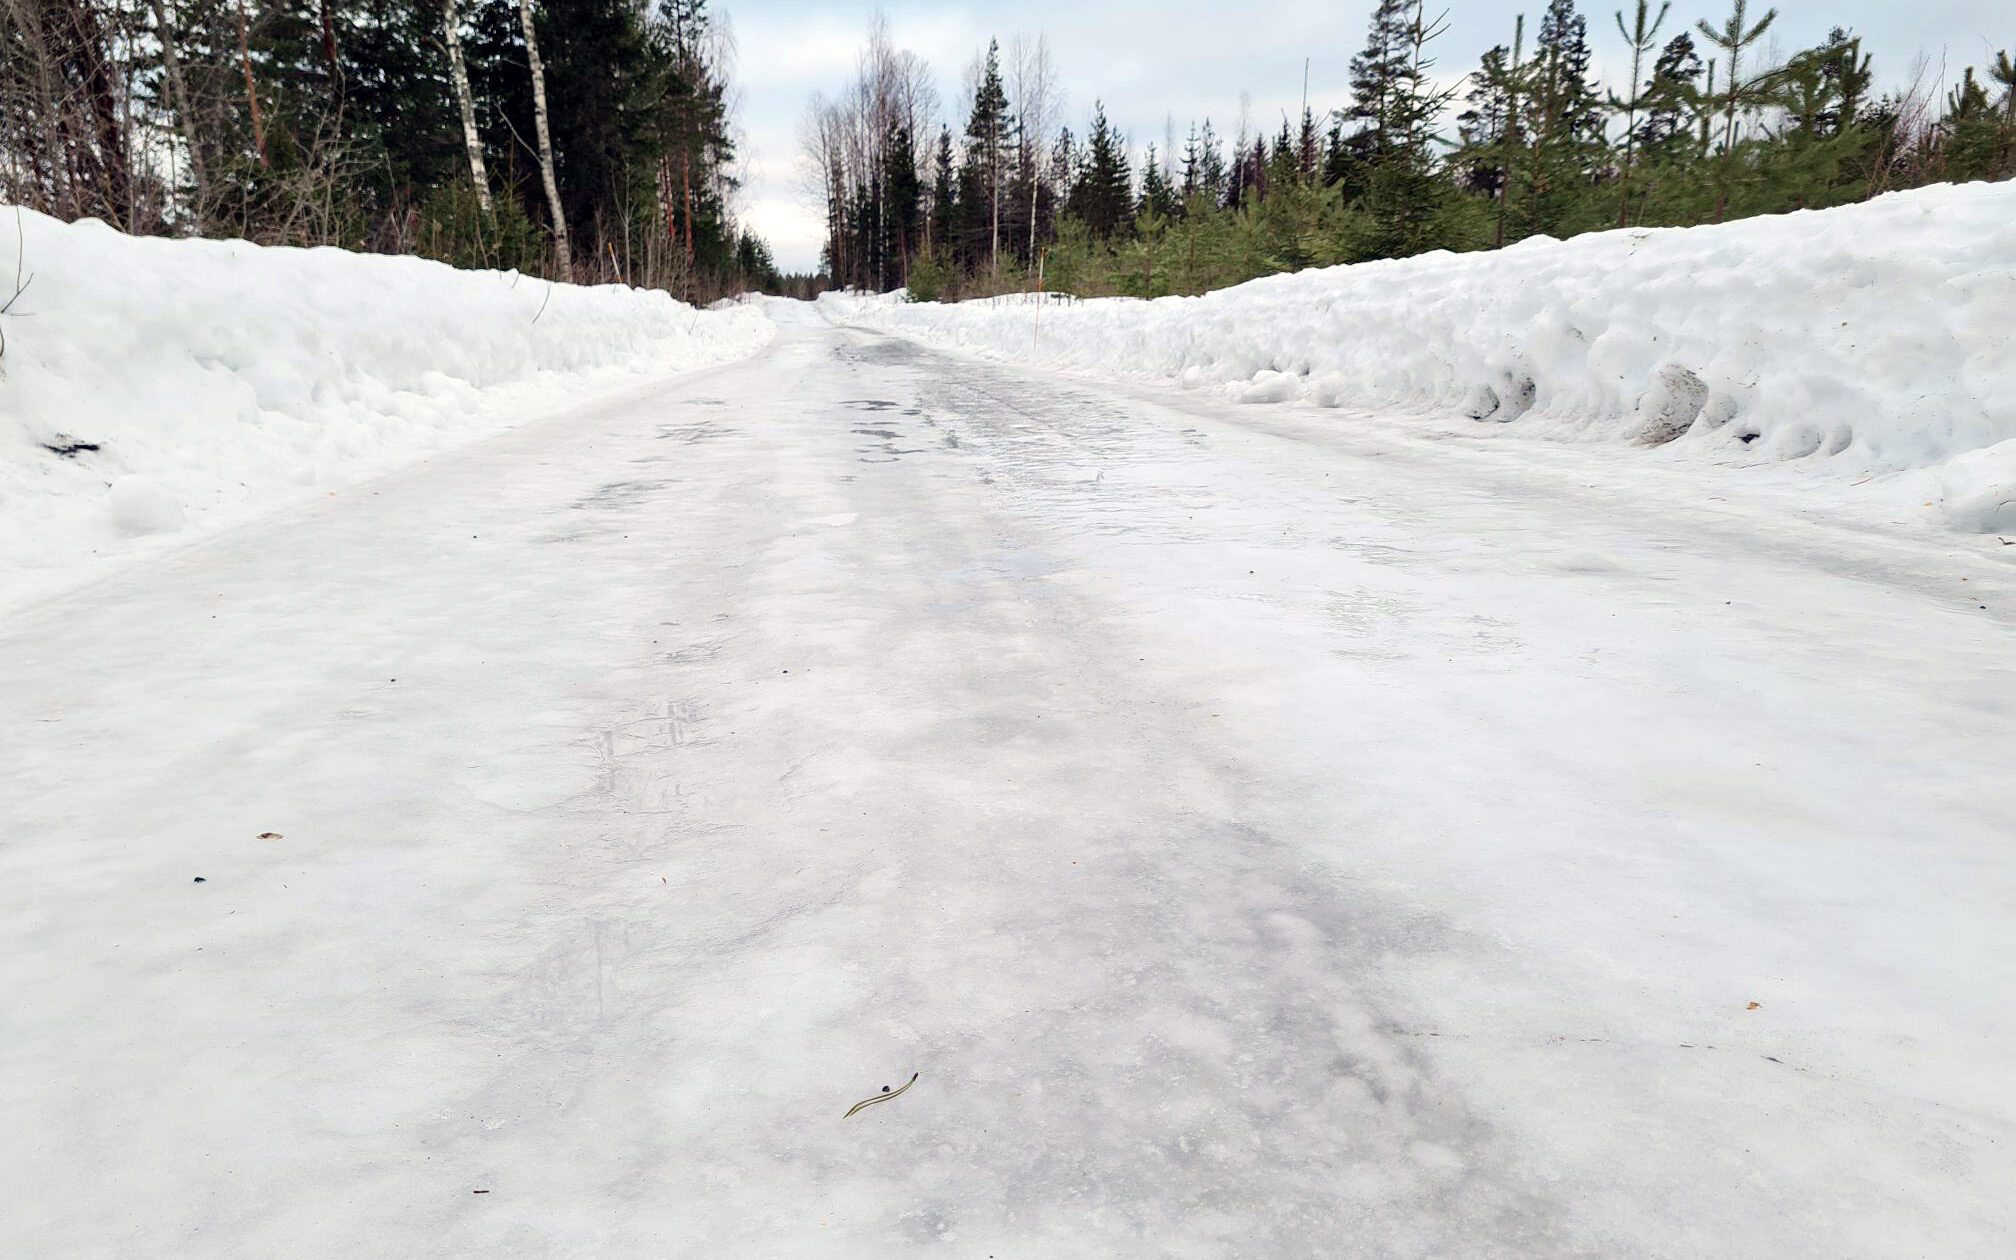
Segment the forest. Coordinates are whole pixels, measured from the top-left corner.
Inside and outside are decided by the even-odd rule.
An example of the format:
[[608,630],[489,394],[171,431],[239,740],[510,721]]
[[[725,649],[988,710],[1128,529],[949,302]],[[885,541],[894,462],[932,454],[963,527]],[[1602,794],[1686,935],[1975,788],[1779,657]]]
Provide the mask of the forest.
[[[1937,83],[1879,87],[1876,66],[1850,29],[1786,56],[1774,56],[1776,11],[1733,0],[1729,12],[1685,23],[1665,1],[1591,19],[1565,0],[1513,25],[1471,70],[1436,64],[1450,22],[1418,0],[1375,0],[1343,102],[1307,103],[1276,126],[1200,118],[1143,145],[1120,133],[1097,102],[1083,119],[1063,118],[1064,87],[1042,36],[989,44],[943,117],[931,67],[895,44],[886,18],[872,20],[852,84],[807,110],[801,154],[826,225],[821,275],[779,277],[764,240],[737,224],[731,39],[707,0],[0,0],[0,198],[62,219],[97,218],[123,231],[416,254],[457,264],[662,288],[696,301],[754,288],[805,294],[832,285],[950,298],[1037,287],[1090,295],[1192,294],[1275,272],[1637,225],[1683,225],[1855,201],[1928,182],[2007,178],[2016,171],[2016,74],[2006,51]],[[1596,39],[1623,82],[1601,83],[1593,70]]]
[[1194,294],[1278,272],[1444,250],[1469,251],[1614,227],[1687,225],[1845,203],[1932,182],[2006,179],[2016,172],[2016,73],[2007,50],[1942,92],[1919,84],[1879,91],[1873,58],[1847,28],[1781,59],[1767,55],[1777,11],[1734,0],[1729,12],[1683,24],[1668,4],[1640,1],[1599,28],[1630,77],[1621,86],[1597,81],[1588,19],[1572,0],[1551,0],[1531,26],[1522,15],[1466,76],[1442,72],[1434,53],[1450,26],[1421,0],[1376,0],[1363,46],[1350,61],[1350,100],[1324,111],[1307,104],[1273,130],[1244,121],[1229,136],[1208,117],[1137,149],[1096,104],[1078,133],[1058,117],[1062,86],[1043,38],[991,43],[971,69],[959,127],[940,119],[929,65],[894,45],[886,21],[872,22],[854,82],[835,99],[814,101],[802,126],[802,156],[826,216],[825,264],[832,283],[870,290],[906,288],[915,300],[950,299],[1038,287],[1088,296]]
[[0,0],[0,199],[66,220],[93,217],[130,234],[193,235],[421,255],[468,267],[515,268],[567,280],[628,282],[699,300],[775,281],[767,247],[733,222],[735,145],[729,116],[728,49],[706,0],[110,0]]

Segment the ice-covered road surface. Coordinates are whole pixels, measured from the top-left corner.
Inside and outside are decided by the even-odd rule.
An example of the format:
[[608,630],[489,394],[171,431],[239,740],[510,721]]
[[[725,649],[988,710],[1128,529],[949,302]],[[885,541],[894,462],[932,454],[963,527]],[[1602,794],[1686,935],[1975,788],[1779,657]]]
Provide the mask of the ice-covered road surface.
[[[1645,467],[1627,451],[1461,440],[1447,427],[1123,391],[982,365],[867,334],[800,325],[752,361],[566,416],[245,528],[0,622],[0,876],[13,899],[0,928],[0,1253],[10,1257],[1111,1257],[1984,1257],[2007,1254],[2016,1170],[2016,845],[2016,548],[1829,522],[1744,479]],[[918,1072],[909,1093],[844,1120],[849,1105]]]

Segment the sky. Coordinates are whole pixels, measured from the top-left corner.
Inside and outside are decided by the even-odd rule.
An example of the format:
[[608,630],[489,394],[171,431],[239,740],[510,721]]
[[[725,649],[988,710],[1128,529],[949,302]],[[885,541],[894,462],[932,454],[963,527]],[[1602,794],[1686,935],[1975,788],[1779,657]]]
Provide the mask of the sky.
[[[927,60],[937,79],[943,117],[959,133],[968,107],[959,98],[966,68],[994,36],[1006,47],[1017,33],[1046,35],[1066,94],[1064,120],[1080,135],[1097,99],[1138,150],[1162,141],[1170,117],[1180,139],[1193,119],[1211,118],[1222,135],[1236,132],[1245,93],[1254,126],[1277,132],[1284,112],[1299,117],[1306,59],[1309,101],[1319,114],[1347,103],[1348,61],[1362,43],[1373,0],[1216,0],[1026,0],[1018,5],[820,0],[714,0],[734,31],[741,136],[740,219],[768,240],[782,269],[802,272],[816,268],[823,230],[815,199],[802,190],[798,130],[813,94],[837,95],[851,79],[870,17],[878,7],[890,17],[895,43]],[[1964,65],[1984,66],[1996,48],[2016,48],[2016,13],[2005,0],[1833,0],[1829,3],[1782,3],[1770,36],[1781,56],[1821,41],[1831,26],[1846,25],[1863,37],[1882,89],[1903,85],[1924,56],[1927,80],[1957,80]],[[1456,80],[1474,69],[1483,50],[1510,41],[1515,14],[1525,11],[1531,28],[1546,0],[1448,0],[1450,31],[1436,46],[1439,75]],[[1621,1],[1583,2],[1599,76],[1621,87],[1618,59],[1629,55],[1611,17]],[[1661,41],[1704,16],[1719,24],[1728,0],[1677,0],[1660,34]]]

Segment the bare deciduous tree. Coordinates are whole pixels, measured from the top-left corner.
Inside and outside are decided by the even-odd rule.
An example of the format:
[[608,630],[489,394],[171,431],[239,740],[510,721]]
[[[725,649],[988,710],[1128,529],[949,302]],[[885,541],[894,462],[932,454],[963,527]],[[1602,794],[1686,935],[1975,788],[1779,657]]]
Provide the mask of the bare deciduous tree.
[[1063,109],[1062,94],[1045,34],[1038,32],[1033,38],[1017,34],[1011,46],[1010,97],[1018,103],[1018,153],[1029,187],[1027,256],[1033,266],[1037,256],[1038,196],[1043,180],[1045,138]]

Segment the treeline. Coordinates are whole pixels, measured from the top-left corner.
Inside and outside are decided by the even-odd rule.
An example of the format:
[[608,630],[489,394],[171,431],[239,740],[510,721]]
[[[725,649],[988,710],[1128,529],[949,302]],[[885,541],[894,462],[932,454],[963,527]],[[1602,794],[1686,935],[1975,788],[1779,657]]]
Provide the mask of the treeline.
[[733,223],[727,40],[704,0],[112,0],[0,0],[0,198],[68,220],[93,216],[130,233],[199,235],[426,255],[464,266],[512,268],[586,281],[624,281],[702,298],[775,276],[766,247]]
[[1530,31],[1524,18],[1459,82],[1437,76],[1433,50],[1447,29],[1419,0],[1378,0],[1363,49],[1350,61],[1350,101],[1324,114],[1307,107],[1264,132],[1242,124],[1229,142],[1208,118],[1137,153],[1096,104],[1082,138],[1056,122],[1059,88],[1042,41],[990,46],[973,68],[960,131],[937,120],[928,66],[892,45],[886,23],[876,19],[855,85],[837,101],[814,103],[803,145],[826,211],[825,265],[835,283],[881,291],[905,285],[920,300],[998,292],[1037,284],[1082,294],[1193,294],[1274,272],[1447,249],[1467,251],[1627,225],[1685,225],[1844,203],[1930,182],[2007,178],[2016,173],[2016,72],[2006,51],[1941,94],[1920,85],[1878,92],[1871,58],[1847,29],[1773,63],[1763,54],[1777,11],[1753,12],[1745,0],[1717,19],[1681,28],[1664,2],[1613,15],[1629,81],[1610,87],[1595,80],[1588,22],[1573,0],[1551,0]]

